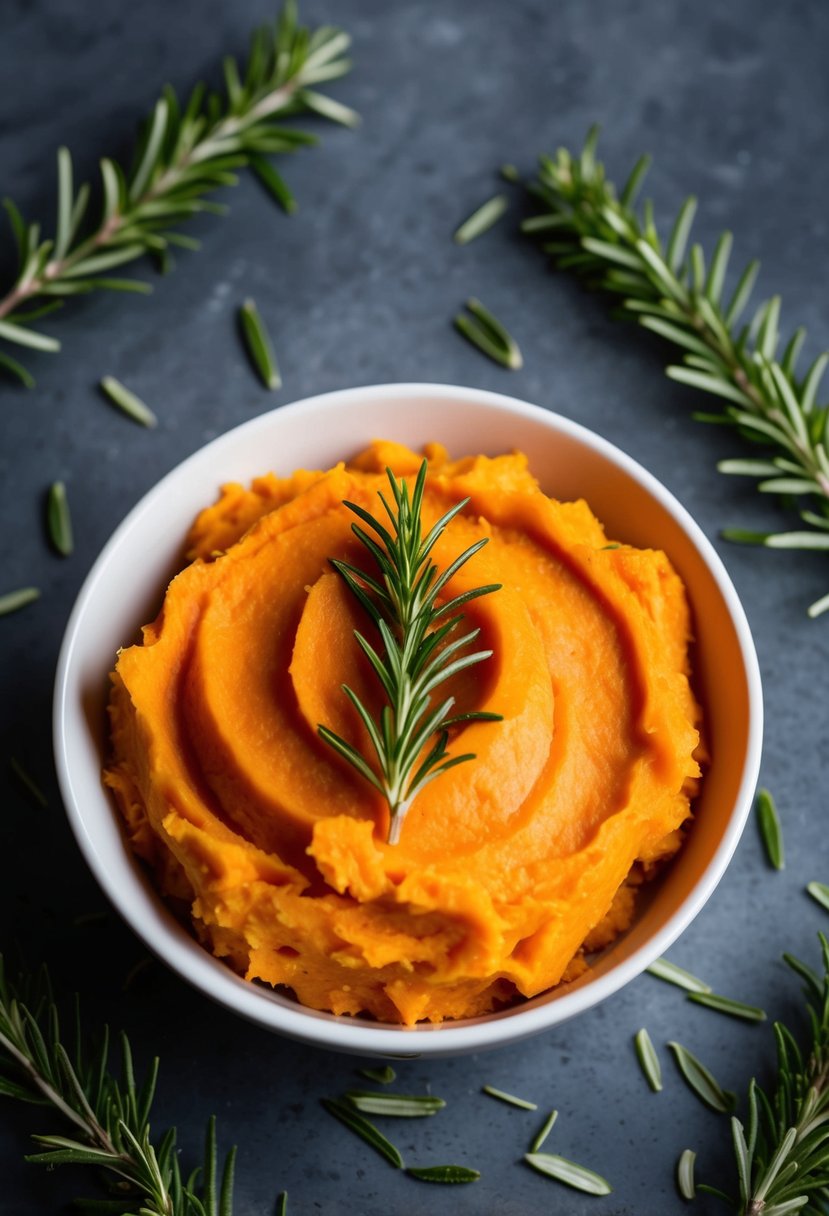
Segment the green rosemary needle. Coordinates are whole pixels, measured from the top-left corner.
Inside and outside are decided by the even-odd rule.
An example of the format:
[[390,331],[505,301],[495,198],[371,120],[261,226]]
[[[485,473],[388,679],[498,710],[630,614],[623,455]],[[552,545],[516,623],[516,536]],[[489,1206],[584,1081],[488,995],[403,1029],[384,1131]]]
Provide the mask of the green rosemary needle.
[[503,216],[509,205],[507,197],[502,193],[489,199],[472,213],[458,228],[454,234],[454,241],[458,244],[464,245],[486,232]]
[[224,92],[212,92],[199,83],[183,105],[170,85],[165,88],[144,125],[130,174],[107,157],[100,162],[102,197],[99,218],[87,224],[91,192],[87,183],[74,190],[72,159],[67,148],[58,151],[58,199],[55,237],[42,240],[40,224],[27,224],[11,199],[4,200],[18,252],[17,275],[0,303],[0,367],[31,387],[33,376],[4,348],[8,344],[49,352],[60,350],[60,341],[31,327],[33,322],[62,306],[66,298],[98,289],[147,292],[149,284],[111,276],[111,271],[150,253],[166,264],[171,247],[195,248],[197,244],[177,230],[199,212],[224,213],[225,207],[203,197],[238,181],[237,172],[256,158],[259,171],[284,208],[289,209],[289,192],[275,187],[276,175],[268,175],[262,159],[317,142],[313,136],[280,124],[282,118],[301,113],[318,115],[352,127],[358,119],[354,111],[310,87],[337,78],[350,71],[347,34],[329,26],[312,31],[298,24],[295,0],[286,0],[277,22],[254,32],[247,62],[240,67],[231,56],[224,60]]
[[662,1080],[661,1067],[651,1038],[646,1028],[641,1028],[635,1036],[634,1042],[637,1058],[644,1075],[650,1087],[655,1093],[662,1090]]
[[767,1016],[763,1009],[729,998],[713,993],[689,992],[687,999],[692,1002],[740,1019],[757,1022],[765,1021]]
[[279,388],[282,382],[269,336],[253,299],[247,299],[241,308],[239,314],[241,327],[250,359],[260,376],[265,387],[273,391]]
[[34,587],[27,587],[0,594],[0,617],[8,615],[21,609],[40,598],[40,590]]
[[71,555],[73,548],[73,536],[70,512],[64,482],[58,481],[52,484],[48,493],[47,508],[47,527],[51,543],[57,552],[64,557]]
[[404,1164],[402,1156],[397,1148],[367,1119],[351,1107],[334,1099],[322,1099],[323,1108],[372,1147],[396,1168],[403,1168]]
[[694,1174],[695,1170],[696,1152],[690,1149],[684,1149],[677,1162],[676,1175],[677,1187],[682,1198],[688,1201],[693,1200],[696,1194]]
[[293,214],[297,209],[297,203],[295,198],[283,178],[269,161],[258,154],[250,156],[250,166],[259,180],[287,214]]
[[720,1113],[727,1113],[734,1108],[734,1096],[723,1090],[708,1069],[686,1048],[677,1042],[671,1040],[667,1045],[674,1055],[679,1071],[690,1088],[710,1108]]
[[529,1152],[533,1153],[537,1153],[546,1141],[556,1122],[558,1117],[558,1111],[554,1109],[550,1113],[542,1126],[532,1141]]
[[756,805],[756,811],[759,828],[768,859],[771,865],[778,870],[784,869],[785,865],[782,829],[778,812],[773,797],[767,789],[760,789],[757,794]]
[[48,809],[48,800],[40,787],[20,762],[14,757],[9,758],[9,768],[18,782],[27,792],[32,800],[42,809]]
[[541,1153],[529,1153],[524,1155],[524,1161],[538,1172],[554,1179],[574,1189],[597,1196],[611,1194],[612,1188],[606,1180],[595,1172],[558,1155]]
[[480,1180],[480,1172],[470,1168],[456,1165],[440,1165],[428,1167],[408,1167],[405,1172],[414,1179],[430,1183],[443,1184],[465,1184]]
[[816,881],[813,881],[808,884],[806,889],[809,895],[826,910],[829,910],[829,885],[824,884]]
[[[529,189],[545,210],[523,223],[523,230],[544,238],[543,247],[559,265],[620,299],[623,314],[678,348],[683,362],[666,368],[670,379],[718,398],[720,413],[694,415],[700,420],[730,425],[744,438],[764,446],[769,454],[757,459],[724,460],[718,466],[721,472],[757,478],[760,492],[779,495],[812,498],[815,509],[801,508],[799,517],[808,528],[776,533],[757,533],[733,529],[722,532],[727,539],[774,548],[829,549],[829,407],[817,403],[817,391],[829,361],[829,352],[821,353],[802,374],[796,368],[806,333],[801,326],[784,345],[780,336],[780,297],[772,297],[760,305],[747,325],[742,321],[760,265],[753,261],[743,271],[729,300],[722,296],[733,238],[729,232],[722,233],[707,263],[701,245],[689,243],[697,201],[689,197],[681,207],[669,234],[663,238],[656,228],[652,203],[646,202],[641,212],[635,205],[650,158],[640,157],[619,195],[596,156],[598,128],[592,128],[579,155],[560,147],[555,157],[541,157],[538,177]],[[811,617],[829,609],[828,594],[810,606]]]
[[151,409],[135,394],[114,377],[106,376],[100,381],[100,388],[107,397],[119,410],[139,424],[148,428],[154,428],[158,424],[158,419]]
[[393,1083],[397,1077],[395,1071],[391,1066],[388,1065],[375,1068],[371,1067],[363,1068],[358,1070],[359,1074],[367,1079],[383,1085],[387,1085]]
[[488,1085],[482,1086],[482,1092],[509,1105],[531,1111],[537,1110],[537,1104],[522,1098]]
[[348,1090],[344,1096],[346,1102],[361,1113],[405,1118],[432,1116],[445,1107],[447,1103],[442,1099],[428,1095],[404,1095],[391,1092],[383,1092],[356,1090]]
[[479,301],[473,297],[467,300],[466,306],[472,317],[460,313],[455,316],[454,325],[463,336],[491,359],[507,369],[518,370],[523,366],[523,357],[516,341],[496,317]]
[[712,992],[711,986],[689,972],[664,958],[659,958],[646,968],[648,974],[691,992]]
[[371,575],[347,562],[331,558],[331,563],[379,631],[381,646],[379,651],[357,630],[354,636],[380,683],[387,700],[377,722],[353,690],[344,684],[343,691],[354,706],[370,738],[376,768],[354,746],[322,724],[318,728],[319,736],[385,797],[389,810],[388,842],[396,845],[409,807],[425,785],[459,764],[475,759],[474,754],[450,755],[447,750],[450,728],[465,721],[501,721],[500,714],[476,711],[450,716],[455,700],[450,695],[435,705],[431,693],[453,675],[491,657],[490,649],[461,653],[478,637],[478,629],[456,636],[465,616],[457,610],[470,601],[498,590],[501,584],[489,584],[439,602],[451,578],[488,542],[484,537],[456,557],[442,573],[430,558],[433,547],[448,525],[468,502],[466,498],[447,511],[423,537],[421,512],[428,466],[424,459],[410,495],[408,484],[386,469],[393,502],[378,492],[392,530],[356,503],[344,504],[361,522],[352,524],[352,531],[371,556],[377,569]]

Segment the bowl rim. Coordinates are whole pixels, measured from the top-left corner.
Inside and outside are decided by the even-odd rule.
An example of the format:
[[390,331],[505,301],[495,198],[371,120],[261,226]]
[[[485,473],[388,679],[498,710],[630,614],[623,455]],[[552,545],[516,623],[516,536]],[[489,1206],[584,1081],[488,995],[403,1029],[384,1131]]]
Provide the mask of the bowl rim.
[[[759,771],[763,728],[763,700],[758,660],[745,612],[722,560],[695,520],[668,488],[623,450],[588,428],[553,411],[505,394],[465,386],[423,382],[403,382],[352,387],[310,396],[275,408],[229,429],[197,449],[156,482],[129,511],[103,547],[80,588],[66,625],[57,664],[53,703],[53,743],[59,786],[72,831],[86,862],[110,902],[147,947],[181,977],[214,1000],[260,1026],[310,1044],[348,1053],[403,1058],[464,1053],[517,1041],[570,1018],[614,994],[665,952],[697,915],[719,883],[739,841],[751,807]],[[699,554],[717,585],[734,627],[747,686],[748,730],[740,784],[722,838],[710,861],[681,904],[649,939],[608,971],[562,994],[555,1001],[464,1021],[409,1027],[364,1023],[319,1012],[281,1000],[234,974],[180,927],[141,924],[131,918],[123,890],[105,866],[87,826],[73,781],[72,761],[64,726],[69,707],[73,661],[85,612],[105,574],[111,556],[144,515],[192,465],[232,437],[270,429],[276,415],[286,418],[347,406],[349,401],[400,401],[411,396],[469,400],[541,423],[593,450],[643,487],[675,521]]]

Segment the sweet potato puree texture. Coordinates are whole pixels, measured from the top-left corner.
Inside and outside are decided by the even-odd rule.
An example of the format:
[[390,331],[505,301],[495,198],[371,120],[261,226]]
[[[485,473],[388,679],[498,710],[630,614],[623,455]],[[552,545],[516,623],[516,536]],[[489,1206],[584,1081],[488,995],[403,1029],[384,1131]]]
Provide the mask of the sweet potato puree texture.
[[458,726],[449,750],[478,756],[434,780],[414,802],[396,846],[387,845],[388,812],[381,796],[317,737],[317,725],[326,724],[370,755],[362,727],[340,687],[348,682],[375,711],[381,706],[379,685],[352,637],[355,627],[369,633],[367,617],[328,562],[340,556],[365,569],[366,553],[352,535],[348,498],[376,514],[387,468],[413,479],[422,457],[397,444],[377,441],[348,465],[224,486],[218,502],[200,513],[189,535],[191,563],[170,583],[159,617],[143,630],[143,643],[121,651],[111,680],[112,757],[104,779],[114,792],[135,851],[152,866],[162,892],[188,910],[201,942],[248,979],[288,988],[308,1007],[408,1024],[477,1015],[572,978],[584,970],[583,951],[603,947],[630,924],[637,885],[679,847],[697,777],[698,711],[688,680],[689,614],[683,587],[664,553],[611,544],[585,502],[560,503],[542,494],[522,454],[449,460],[444,448],[431,444],[423,512],[426,528],[463,496],[471,501],[448,526],[434,553],[440,569],[483,535],[491,540],[449,584],[448,595],[495,581],[503,588],[466,606],[494,657],[455,677],[456,711],[493,709],[504,719]]

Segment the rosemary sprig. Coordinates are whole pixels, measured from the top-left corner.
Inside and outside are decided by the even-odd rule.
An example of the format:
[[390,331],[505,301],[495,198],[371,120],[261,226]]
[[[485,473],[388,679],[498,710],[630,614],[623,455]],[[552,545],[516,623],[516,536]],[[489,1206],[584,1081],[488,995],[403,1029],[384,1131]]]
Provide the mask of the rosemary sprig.
[[465,721],[501,721],[498,714],[476,711],[449,716],[455,701],[451,695],[434,707],[431,693],[453,675],[491,657],[490,649],[461,654],[479,635],[478,628],[454,637],[465,616],[456,610],[470,601],[500,589],[500,584],[485,585],[439,602],[451,578],[488,542],[484,537],[455,558],[442,573],[430,558],[433,547],[451,520],[465,507],[467,498],[452,506],[423,537],[421,513],[427,470],[424,459],[410,495],[408,484],[386,469],[394,505],[379,491],[392,531],[362,507],[349,501],[344,503],[375,536],[355,522],[351,530],[375,561],[376,577],[338,558],[330,561],[374,623],[380,635],[380,652],[357,630],[354,635],[383,688],[387,701],[377,723],[354,691],[344,684],[343,689],[367,730],[379,772],[351,744],[322,724],[318,728],[319,736],[385,797],[390,813],[388,842],[397,844],[406,814],[415,798],[427,784],[456,765],[475,759],[475,754],[449,755],[447,750],[450,728]]
[[738,1181],[740,1216],[782,1216],[799,1211],[806,1213],[821,1213],[829,1196],[829,939],[821,933],[823,977],[798,960],[785,959],[807,985],[810,1040],[804,1051],[790,1030],[779,1022],[774,1025],[777,1054],[777,1075],[773,1090],[767,1094],[753,1079],[749,1087],[747,1128],[736,1116],[731,1122]]
[[[224,58],[224,93],[209,92],[199,83],[183,107],[171,86],[166,86],[146,121],[129,173],[108,157],[100,162],[103,196],[101,214],[94,224],[84,226],[91,194],[88,183],[74,189],[72,160],[68,148],[59,149],[57,219],[54,238],[41,240],[41,224],[27,224],[10,198],[5,200],[19,255],[16,279],[0,301],[0,341],[43,351],[58,351],[61,343],[31,327],[33,322],[62,306],[64,298],[101,288],[147,292],[150,285],[131,279],[113,278],[109,272],[150,252],[165,261],[172,246],[197,248],[199,244],[176,229],[200,211],[224,212],[225,208],[202,197],[237,182],[236,172],[256,157],[291,151],[316,141],[313,136],[279,124],[282,118],[299,113],[314,113],[351,126],[357,119],[353,111],[309,87],[344,75],[351,67],[344,54],[349,44],[348,35],[330,26],[312,31],[298,24],[295,0],[286,0],[278,21],[253,33],[248,60],[241,68],[233,57]],[[31,387],[32,375],[6,349],[0,348],[0,366]]]
[[61,1164],[85,1164],[112,1175],[118,1195],[146,1216],[231,1216],[235,1148],[226,1157],[218,1190],[215,1118],[208,1121],[202,1170],[182,1178],[173,1127],[156,1144],[151,1140],[150,1117],[158,1073],[158,1059],[154,1060],[142,1084],[136,1080],[129,1040],[121,1035],[121,1073],[118,1079],[109,1071],[109,1037],[106,1030],[96,1050],[86,1051],[77,1010],[71,1047],[64,1046],[57,1009],[46,973],[12,982],[0,960],[0,1056],[5,1066],[0,1081],[0,1094],[53,1109],[67,1125],[69,1134],[38,1135],[34,1137],[42,1149],[25,1159],[52,1167]]
[[[544,249],[564,268],[572,270],[588,282],[621,297],[623,313],[680,349],[683,362],[666,368],[671,379],[716,396],[722,404],[719,414],[695,414],[699,420],[732,425],[743,438],[764,446],[769,454],[760,459],[724,460],[718,466],[720,472],[757,477],[760,492],[813,499],[812,506],[799,511],[803,529],[773,533],[755,533],[731,529],[722,534],[730,539],[777,548],[829,550],[829,407],[817,404],[818,387],[829,360],[829,351],[819,355],[802,375],[796,369],[806,330],[797,328],[781,351],[779,296],[763,302],[746,325],[741,323],[760,266],[752,261],[741,274],[727,303],[722,296],[733,236],[728,232],[721,234],[708,264],[700,244],[688,245],[697,202],[693,197],[684,202],[666,240],[658,233],[649,201],[640,212],[634,207],[650,158],[640,158],[619,195],[595,155],[599,129],[592,128],[579,156],[561,147],[554,158],[542,156],[538,176],[531,188],[546,210],[523,223],[524,231],[545,237]],[[828,594],[809,607],[811,617],[829,609]]]

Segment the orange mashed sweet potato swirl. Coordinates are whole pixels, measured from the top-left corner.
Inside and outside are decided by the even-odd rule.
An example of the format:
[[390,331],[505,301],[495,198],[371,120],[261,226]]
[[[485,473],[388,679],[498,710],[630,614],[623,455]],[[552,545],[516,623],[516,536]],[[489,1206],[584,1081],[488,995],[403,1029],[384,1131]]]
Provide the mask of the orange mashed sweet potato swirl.
[[450,583],[446,597],[495,581],[503,589],[467,606],[493,657],[453,679],[458,711],[494,710],[504,719],[457,726],[449,750],[477,755],[426,786],[406,816],[399,845],[387,845],[388,812],[382,797],[317,737],[317,724],[326,724],[369,756],[368,740],[340,685],[347,683],[377,711],[381,690],[352,636],[355,627],[368,632],[367,617],[329,565],[330,556],[365,564],[344,498],[376,512],[386,466],[413,480],[422,457],[399,445],[379,440],[347,465],[223,487],[220,499],[197,517],[189,537],[192,561],[169,585],[159,617],[143,631],[143,643],[121,651],[111,680],[112,759],[104,775],[123,814],[131,844],[153,869],[162,893],[186,907],[201,941],[246,978],[289,989],[308,1007],[404,1024],[474,1016],[547,989],[583,970],[582,951],[607,945],[632,919],[635,885],[679,847],[697,777],[698,711],[688,680],[689,613],[683,586],[663,553],[612,545],[585,502],[560,503],[542,494],[522,454],[449,460],[444,449],[431,444],[423,512],[426,529],[461,497],[471,499],[442,535],[433,558],[441,568],[482,536],[490,541]]

